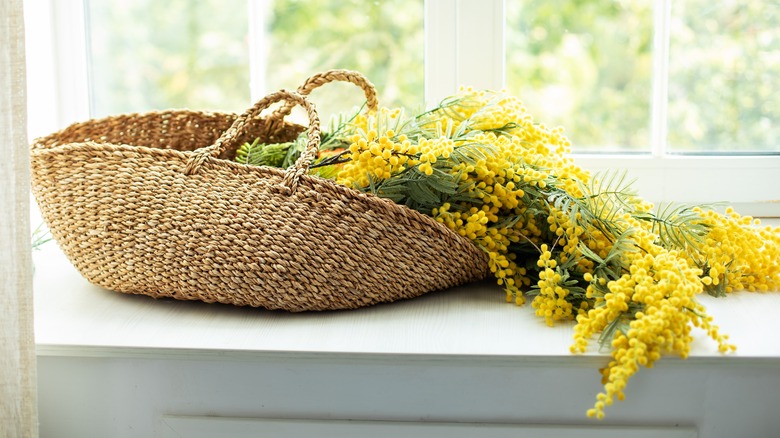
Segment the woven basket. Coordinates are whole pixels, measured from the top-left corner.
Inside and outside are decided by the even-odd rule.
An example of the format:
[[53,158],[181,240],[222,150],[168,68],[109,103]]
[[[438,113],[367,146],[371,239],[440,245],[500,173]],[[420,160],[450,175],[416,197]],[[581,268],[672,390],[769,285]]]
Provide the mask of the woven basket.
[[[44,219],[62,250],[81,274],[93,284],[118,292],[299,311],[354,308],[411,297],[484,278],[487,271],[487,256],[474,245],[428,217],[384,199],[362,193],[306,173],[319,145],[319,121],[314,107],[301,94],[283,90],[263,98],[242,115],[181,110],[121,115],[79,123],[34,142],[31,153],[33,191]],[[282,120],[288,105],[266,117],[260,113],[270,105],[280,100],[305,107],[310,120],[308,148],[288,170],[239,164],[231,161],[237,148],[246,141],[280,142],[293,140],[305,128]],[[300,89],[304,93],[333,79],[371,85],[355,73],[327,72]],[[375,98],[368,89],[369,105],[376,107]]]

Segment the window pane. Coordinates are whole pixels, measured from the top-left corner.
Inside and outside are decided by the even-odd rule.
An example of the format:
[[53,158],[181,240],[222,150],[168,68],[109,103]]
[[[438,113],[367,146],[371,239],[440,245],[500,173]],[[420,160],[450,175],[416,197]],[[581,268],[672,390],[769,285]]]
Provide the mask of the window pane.
[[[414,110],[422,105],[424,97],[424,57],[423,0],[364,1],[360,0],[275,0],[268,12],[267,25],[268,45],[265,89],[295,88],[311,74],[334,68],[357,70],[367,76],[378,87],[380,105],[391,107],[401,106]],[[323,115],[352,108],[363,101],[360,90],[350,84],[332,84],[317,90],[313,98]]]
[[776,93],[780,86],[780,4],[773,2],[734,0],[713,2],[709,0],[673,1],[671,35],[669,97],[669,143],[672,150],[678,152],[737,152],[780,152],[780,101]]
[[241,111],[249,105],[249,67],[247,43],[248,24],[246,0],[169,0],[163,1],[143,0],[119,1],[101,0],[86,0],[88,49],[91,96],[91,112],[93,116],[176,107],[199,109]]
[[599,152],[603,151],[646,152],[650,150],[650,125],[653,24],[652,2],[604,0],[585,1],[565,0],[519,0],[507,2],[507,86],[511,92],[521,96],[539,123],[564,126],[576,152]]

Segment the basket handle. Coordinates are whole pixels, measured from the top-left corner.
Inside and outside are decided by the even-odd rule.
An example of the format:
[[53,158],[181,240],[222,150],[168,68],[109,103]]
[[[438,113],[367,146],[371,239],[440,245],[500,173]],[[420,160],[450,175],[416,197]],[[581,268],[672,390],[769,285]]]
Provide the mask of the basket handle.
[[[365,76],[356,71],[341,69],[333,69],[313,75],[306,80],[297,90],[300,95],[307,96],[315,89],[330,82],[339,81],[349,82],[361,88],[363,91],[367,100],[367,110],[374,111],[378,110],[378,104],[376,88]],[[278,117],[282,118],[288,115],[294,106],[293,102],[288,101],[274,113],[274,117]]]
[[212,145],[198,149],[188,162],[185,169],[185,175],[197,174],[204,162],[211,157],[216,158],[223,152],[225,145],[230,144],[240,136],[249,122],[274,103],[282,100],[303,106],[309,117],[308,142],[306,149],[292,166],[287,169],[282,184],[294,192],[301,176],[307,173],[310,165],[316,158],[320,142],[320,122],[315,106],[305,97],[294,91],[280,90],[262,98],[249,109],[239,116],[227,130]]

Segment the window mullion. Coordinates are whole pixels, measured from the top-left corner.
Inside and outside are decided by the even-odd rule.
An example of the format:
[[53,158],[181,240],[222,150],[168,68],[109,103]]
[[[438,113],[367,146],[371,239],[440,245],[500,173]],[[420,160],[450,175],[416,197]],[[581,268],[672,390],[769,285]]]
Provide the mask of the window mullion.
[[248,7],[249,32],[248,39],[250,82],[250,96],[252,101],[256,101],[269,92],[266,78],[268,53],[267,52],[267,18],[270,10],[271,2],[263,0],[248,0],[247,9]]
[[425,53],[424,57],[425,69],[425,101],[427,106],[434,105],[450,94],[457,88],[458,81],[457,70],[457,33],[456,20],[457,12],[454,6],[455,0],[426,0],[424,8],[424,25]]
[[671,5],[671,0],[660,0],[654,3],[654,27],[653,66],[652,79],[653,77],[652,98],[651,142],[653,158],[661,158],[667,154],[668,108],[669,55],[670,47]]
[[436,104],[445,97],[454,94],[461,85],[484,89],[500,89],[504,87],[505,68],[504,51],[504,0],[426,0],[425,5],[425,100],[428,105]]
[[505,86],[505,76],[504,31],[505,27],[504,0],[457,0],[458,72],[459,85],[472,86],[479,89],[490,89],[499,90]]
[[54,39],[53,43],[54,61],[55,69],[52,73],[57,95],[52,96],[56,103],[57,123],[61,128],[73,122],[90,118],[90,97],[88,75],[88,43],[84,0],[70,0],[58,1],[50,0]]

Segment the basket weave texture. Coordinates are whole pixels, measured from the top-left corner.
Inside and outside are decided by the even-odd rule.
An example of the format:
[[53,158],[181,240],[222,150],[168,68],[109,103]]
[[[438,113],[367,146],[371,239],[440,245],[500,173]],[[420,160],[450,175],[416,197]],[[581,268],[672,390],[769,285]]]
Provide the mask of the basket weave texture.
[[[117,292],[296,311],[346,309],[409,298],[484,278],[487,271],[487,256],[476,246],[432,219],[407,208],[306,173],[319,145],[319,121],[314,106],[299,92],[279,91],[260,100],[244,114],[177,110],[121,115],[79,123],[34,142],[31,152],[33,191],[44,219],[62,250],[81,274],[92,283]],[[244,165],[231,161],[239,145],[257,138],[266,143],[292,141],[306,128],[283,120],[292,105],[303,105],[310,118],[308,148],[288,170]],[[313,76],[298,91],[304,94],[331,80],[347,80],[365,87],[370,107],[376,107],[371,85],[355,72],[335,71]],[[279,100],[287,105],[265,117],[260,112]]]

